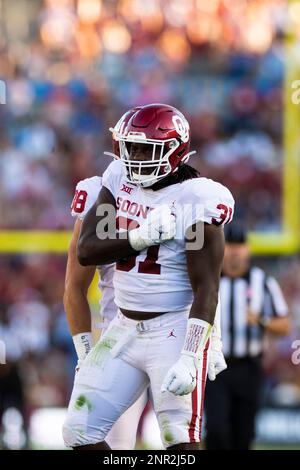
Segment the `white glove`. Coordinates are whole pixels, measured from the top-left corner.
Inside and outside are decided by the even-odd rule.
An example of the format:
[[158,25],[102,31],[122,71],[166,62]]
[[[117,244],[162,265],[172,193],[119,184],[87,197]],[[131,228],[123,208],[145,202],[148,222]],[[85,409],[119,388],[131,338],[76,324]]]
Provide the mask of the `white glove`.
[[169,391],[175,395],[185,395],[191,393],[194,389],[196,385],[196,371],[195,358],[192,357],[183,353],[182,353],[179,359],[171,368],[168,372],[165,378],[161,387],[161,392]]
[[213,333],[211,336],[211,344],[209,352],[208,377],[210,381],[214,381],[217,375],[221,372],[227,368],[227,366],[222,350],[222,342],[217,336],[216,338]]
[[170,392],[176,395],[185,395],[191,393],[196,386],[196,371],[199,366],[200,358],[208,344],[207,342],[211,332],[212,326],[206,321],[194,318],[190,318],[188,321],[185,342],[179,359],[171,368],[166,375],[161,387],[161,392]]
[[93,347],[93,343],[92,336],[91,332],[84,332],[75,335],[72,337],[77,355],[78,359],[77,365],[76,366],[75,371],[78,372],[85,358]]
[[175,210],[174,206],[165,204],[156,208],[149,212],[146,220],[139,227],[128,232],[129,242],[133,249],[137,251],[141,251],[148,247],[156,244],[160,244],[164,242],[172,239],[175,237],[176,229],[176,225]]

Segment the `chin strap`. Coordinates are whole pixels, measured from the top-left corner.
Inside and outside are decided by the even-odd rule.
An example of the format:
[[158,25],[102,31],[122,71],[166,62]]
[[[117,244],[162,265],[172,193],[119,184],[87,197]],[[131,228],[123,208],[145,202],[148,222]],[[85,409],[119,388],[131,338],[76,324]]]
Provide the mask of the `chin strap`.
[[181,161],[183,163],[187,163],[189,159],[192,155],[196,154],[196,153],[195,149],[194,151],[192,151],[186,154]]
[[111,157],[116,160],[120,159],[121,158],[112,152],[106,151],[104,151],[103,154]]

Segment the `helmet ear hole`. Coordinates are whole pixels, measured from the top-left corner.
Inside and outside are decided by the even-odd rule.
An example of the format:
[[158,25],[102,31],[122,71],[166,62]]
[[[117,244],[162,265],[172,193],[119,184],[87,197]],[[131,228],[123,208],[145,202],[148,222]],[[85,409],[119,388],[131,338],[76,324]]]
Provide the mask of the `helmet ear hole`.
[[176,143],[173,139],[173,141],[169,142],[168,146],[168,150],[171,150],[175,148],[176,147]]
[[177,142],[174,138],[172,141],[168,142],[166,142],[164,148],[163,152],[163,156],[164,156],[173,150],[175,150],[177,146]]

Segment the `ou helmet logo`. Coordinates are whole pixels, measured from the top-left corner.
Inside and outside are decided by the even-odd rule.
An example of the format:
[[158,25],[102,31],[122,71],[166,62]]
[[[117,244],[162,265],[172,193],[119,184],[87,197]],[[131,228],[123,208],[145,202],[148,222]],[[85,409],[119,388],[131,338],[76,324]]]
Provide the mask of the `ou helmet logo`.
[[179,115],[175,115],[172,117],[172,121],[177,132],[180,135],[181,139],[184,143],[188,142],[189,138],[189,125],[187,121],[184,117],[182,117]]

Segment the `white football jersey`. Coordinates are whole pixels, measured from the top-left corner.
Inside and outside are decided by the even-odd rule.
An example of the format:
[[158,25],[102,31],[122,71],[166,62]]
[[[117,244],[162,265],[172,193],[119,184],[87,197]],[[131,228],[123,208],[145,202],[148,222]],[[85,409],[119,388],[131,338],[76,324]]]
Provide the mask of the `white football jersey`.
[[142,251],[136,255],[117,262],[114,278],[115,300],[118,307],[134,311],[159,312],[181,311],[188,308],[193,300],[193,294],[187,270],[185,233],[187,229],[197,222],[201,221],[211,224],[223,225],[232,219],[234,206],[234,200],[229,190],[219,183],[203,177],[189,180],[166,187],[157,191],[128,183],[124,177],[123,164],[119,159],[110,164],[103,176],[102,184],[109,190],[116,200],[118,225],[120,229],[126,228],[128,222],[134,221],[138,224],[142,223],[151,209],[162,204],[174,204],[176,211],[176,223],[177,231],[175,239],[160,245],[156,245]]
[[[78,183],[76,187],[75,193],[71,207],[71,213],[73,217],[83,220],[86,214],[96,201],[102,186],[102,178],[98,176],[94,176],[83,180]],[[101,314],[105,322],[110,321],[114,318],[117,312],[117,308],[114,299],[113,277],[114,273],[114,264],[109,264],[98,267],[99,281],[98,285],[102,295],[100,302],[101,310]]]

